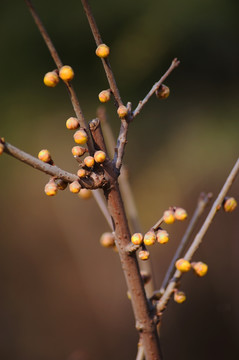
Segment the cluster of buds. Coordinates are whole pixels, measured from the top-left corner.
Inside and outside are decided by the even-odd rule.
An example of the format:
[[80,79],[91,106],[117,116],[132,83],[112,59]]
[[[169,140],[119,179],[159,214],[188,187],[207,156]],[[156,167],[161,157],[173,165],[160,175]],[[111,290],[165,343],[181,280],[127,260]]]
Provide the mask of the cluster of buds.
[[43,80],[44,84],[48,87],[54,87],[58,84],[60,79],[61,79],[64,81],[71,81],[74,77],[74,73],[73,69],[69,66],[67,65],[65,65],[60,68],[59,73],[58,70],[54,70],[46,73]]
[[183,221],[183,220],[187,219],[188,216],[186,210],[182,208],[178,207],[172,207],[170,208],[164,212],[163,219],[163,221],[167,224],[171,224],[175,222],[175,220]]
[[183,258],[181,258],[177,260],[175,264],[176,269],[182,272],[182,273],[190,271],[191,267],[194,270],[195,274],[201,277],[205,276],[208,270],[208,265],[200,261],[201,262],[195,262],[191,263],[187,260]]

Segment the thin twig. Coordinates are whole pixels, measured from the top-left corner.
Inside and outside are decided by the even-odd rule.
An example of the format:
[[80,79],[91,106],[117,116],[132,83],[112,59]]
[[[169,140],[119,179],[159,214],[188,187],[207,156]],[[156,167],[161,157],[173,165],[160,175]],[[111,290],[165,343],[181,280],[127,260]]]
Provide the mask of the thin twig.
[[[119,106],[123,104],[121,98],[116,82],[110,63],[108,58],[101,58],[108,81],[111,90],[113,94],[117,104],[117,106]],[[88,20],[91,30],[97,46],[98,46],[103,43],[99,30],[93,15],[92,12],[91,8],[87,0],[81,0],[82,4]]]
[[181,62],[176,59],[178,58],[175,58],[172,62],[169,68],[165,73],[160,79],[158,82],[156,82],[149,92],[145,97],[143,100],[141,100],[136,108],[133,112],[132,114],[132,118],[134,118],[139,114],[143,107],[148,101],[150,98],[170,74],[180,63]]
[[[203,238],[211,223],[218,210],[218,208],[222,203],[224,198],[229,190],[239,171],[239,158],[238,158],[226,181],[223,186],[218,196],[214,202],[209,213],[206,218],[201,228],[197,234],[188,250],[183,258],[186,260],[190,261],[201,243]],[[170,298],[170,297],[174,290],[182,274],[179,270],[176,270],[172,279],[172,280],[167,287],[164,293],[160,299],[157,304],[157,314],[161,314]]]
[[[40,33],[44,40],[55,63],[59,71],[63,64],[51,39],[44,26],[35,8],[30,0],[25,0],[31,14],[38,28]],[[77,118],[79,122],[80,126],[86,130],[88,135],[88,140],[87,144],[91,155],[94,151],[94,148],[88,127],[79,103],[79,101],[72,85],[69,81],[64,81],[68,91],[72,105],[76,114]]]
[[184,250],[193,231],[200,217],[212,198],[212,194],[210,193],[206,194],[202,193],[199,197],[196,208],[189,224],[183,236],[177,249],[171,262],[164,278],[161,286],[160,291],[161,295],[164,292],[167,285],[170,279],[172,278],[175,267],[175,263],[178,258],[180,258],[180,257]]
[[104,180],[102,175],[98,175],[94,173],[91,174],[91,178],[80,179],[77,175],[68,172],[54,165],[51,165],[42,161],[12,145],[4,141],[4,152],[9,155],[10,155],[19,160],[45,173],[50,175],[61,179],[69,183],[75,181],[79,181],[83,188],[92,189],[96,189],[102,186]]

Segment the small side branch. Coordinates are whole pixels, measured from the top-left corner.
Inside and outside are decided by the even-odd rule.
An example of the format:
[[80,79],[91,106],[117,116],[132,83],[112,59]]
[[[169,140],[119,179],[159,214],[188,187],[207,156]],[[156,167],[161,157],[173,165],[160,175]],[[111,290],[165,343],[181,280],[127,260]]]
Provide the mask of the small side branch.
[[175,58],[172,62],[169,68],[165,73],[160,79],[158,82],[156,82],[149,92],[145,97],[143,100],[139,101],[139,103],[135,110],[133,111],[132,115],[132,119],[136,117],[140,112],[145,104],[147,103],[150,98],[162,84],[165,80],[170,74],[180,63],[181,62],[176,59],[178,58]]
[[[185,255],[183,259],[190,261],[201,243],[203,238],[211,223],[213,219],[216,214],[219,207],[222,203],[225,197],[237,175],[239,171],[239,157],[234,166],[222,188],[210,211],[205,220],[202,226]],[[157,304],[157,313],[160,315],[165,308],[182,274],[179,270],[176,270],[172,279],[161,298],[160,299]]]
[[99,176],[93,172],[91,178],[87,178],[83,180],[81,179],[75,174],[70,173],[54,165],[51,165],[42,161],[12,145],[4,141],[4,150],[3,150],[6,154],[10,155],[19,160],[31,166],[36,169],[41,171],[54,177],[62,179],[66,182],[70,183],[74,181],[79,181],[82,187],[90,189],[97,189],[102,186],[104,180],[103,176]]
[[[108,81],[111,90],[113,94],[117,104],[117,106],[119,106],[123,104],[121,98],[116,82],[114,75],[109,62],[108,58],[102,58],[102,62]],[[81,0],[84,9],[91,29],[93,35],[97,46],[98,46],[103,43],[99,30],[91,10],[91,8],[87,0]]]
[[196,208],[190,222],[180,243],[176,251],[168,269],[164,278],[161,286],[160,293],[163,293],[170,279],[173,275],[176,260],[180,257],[185,248],[198,220],[209,203],[212,198],[212,194],[210,193],[206,194],[202,192],[199,197]]

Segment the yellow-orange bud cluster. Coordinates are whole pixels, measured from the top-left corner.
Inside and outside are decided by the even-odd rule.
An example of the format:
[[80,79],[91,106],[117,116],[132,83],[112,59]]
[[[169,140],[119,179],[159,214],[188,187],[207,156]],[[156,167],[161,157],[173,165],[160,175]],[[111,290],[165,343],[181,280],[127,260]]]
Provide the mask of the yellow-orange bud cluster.
[[98,97],[100,101],[100,102],[105,103],[109,101],[111,96],[111,92],[109,88],[108,90],[104,90],[99,93]]
[[110,232],[106,232],[102,234],[100,238],[100,244],[104,247],[108,248],[116,246],[115,245],[115,240],[114,235]]
[[88,139],[88,137],[86,131],[83,129],[78,129],[80,130],[76,131],[73,137],[74,137],[74,141],[78,144],[82,145],[86,143]]
[[47,163],[51,162],[52,159],[51,158],[50,152],[46,149],[41,150],[38,154],[38,159],[42,161]]
[[105,44],[101,44],[97,47],[96,51],[96,55],[101,58],[105,58],[109,55],[110,51],[110,48]]
[[131,237],[131,242],[136,245],[141,245],[143,241],[143,235],[140,233],[134,233]]
[[98,163],[103,163],[105,161],[106,157],[106,153],[104,151],[98,150],[100,151],[96,151],[94,155],[94,160]]
[[55,72],[57,71],[53,71],[46,73],[43,80],[44,84],[49,87],[54,87],[58,84],[59,80],[59,77],[57,73]]
[[73,79],[74,77],[74,72],[72,68],[70,67],[72,66],[65,65],[62,67],[61,68],[59,72],[59,76],[62,80],[67,81],[69,81]]
[[175,264],[176,268],[180,271],[183,272],[187,272],[191,269],[191,265],[190,262],[182,258],[180,259],[178,259]]
[[206,274],[208,270],[208,265],[202,262],[195,262],[197,263],[192,263],[192,267],[196,274],[201,277],[206,275]]

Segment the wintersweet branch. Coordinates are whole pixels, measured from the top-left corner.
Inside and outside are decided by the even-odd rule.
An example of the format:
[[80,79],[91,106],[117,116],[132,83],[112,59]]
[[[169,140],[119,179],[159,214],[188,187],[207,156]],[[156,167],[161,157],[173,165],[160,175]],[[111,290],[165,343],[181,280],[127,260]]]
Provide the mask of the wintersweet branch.
[[[190,261],[201,243],[204,236],[217,212],[219,207],[222,203],[225,197],[237,175],[239,171],[239,157],[234,166],[222,188],[211,209],[202,226],[185,255],[184,258],[185,260]],[[160,315],[165,308],[179,280],[182,275],[181,271],[176,270],[172,279],[161,298],[157,303],[156,307],[157,309],[157,313]]]
[[[30,0],[25,0],[25,1],[42,37],[43,38],[54,61],[59,71],[63,65],[63,64],[52,41],[43,24],[35,8]],[[72,85],[69,81],[64,81],[68,91],[72,105],[76,114],[77,118],[79,122],[80,126],[86,130],[88,134],[88,140],[87,145],[88,143],[89,152],[92,154],[94,150],[93,144],[90,135],[87,124],[80,106],[78,98]]]
[[175,268],[175,264],[176,260],[180,257],[185,248],[192,233],[200,217],[212,198],[212,194],[210,193],[206,194],[202,192],[199,197],[196,208],[190,222],[180,243],[176,251],[167,271],[162,283],[160,291],[161,295],[164,292],[167,285],[173,274]]
[[34,168],[52,176],[63,180],[66,182],[70,183],[74,181],[79,181],[82,187],[89,189],[96,189],[103,186],[104,180],[103,175],[98,175],[93,172],[90,178],[81,179],[75,174],[70,173],[54,165],[51,165],[42,161],[27,153],[4,141],[4,147],[3,151],[7,154],[12,156],[17,159],[33,167]]
[[[104,58],[101,58],[102,62],[108,81],[111,90],[113,94],[116,101],[118,107],[123,104],[121,98],[116,82],[108,57]],[[97,46],[98,46],[103,43],[99,30],[93,15],[92,12],[91,8],[87,0],[81,0],[82,4],[88,20],[91,30]]]
[[156,82],[149,92],[145,97],[143,100],[139,101],[139,103],[135,110],[134,110],[132,114],[132,118],[134,118],[139,114],[143,107],[148,101],[150,98],[163,83],[165,80],[170,74],[180,63],[181,62],[176,59],[178,58],[175,58],[172,62],[169,68],[165,73],[160,79],[158,82]]

